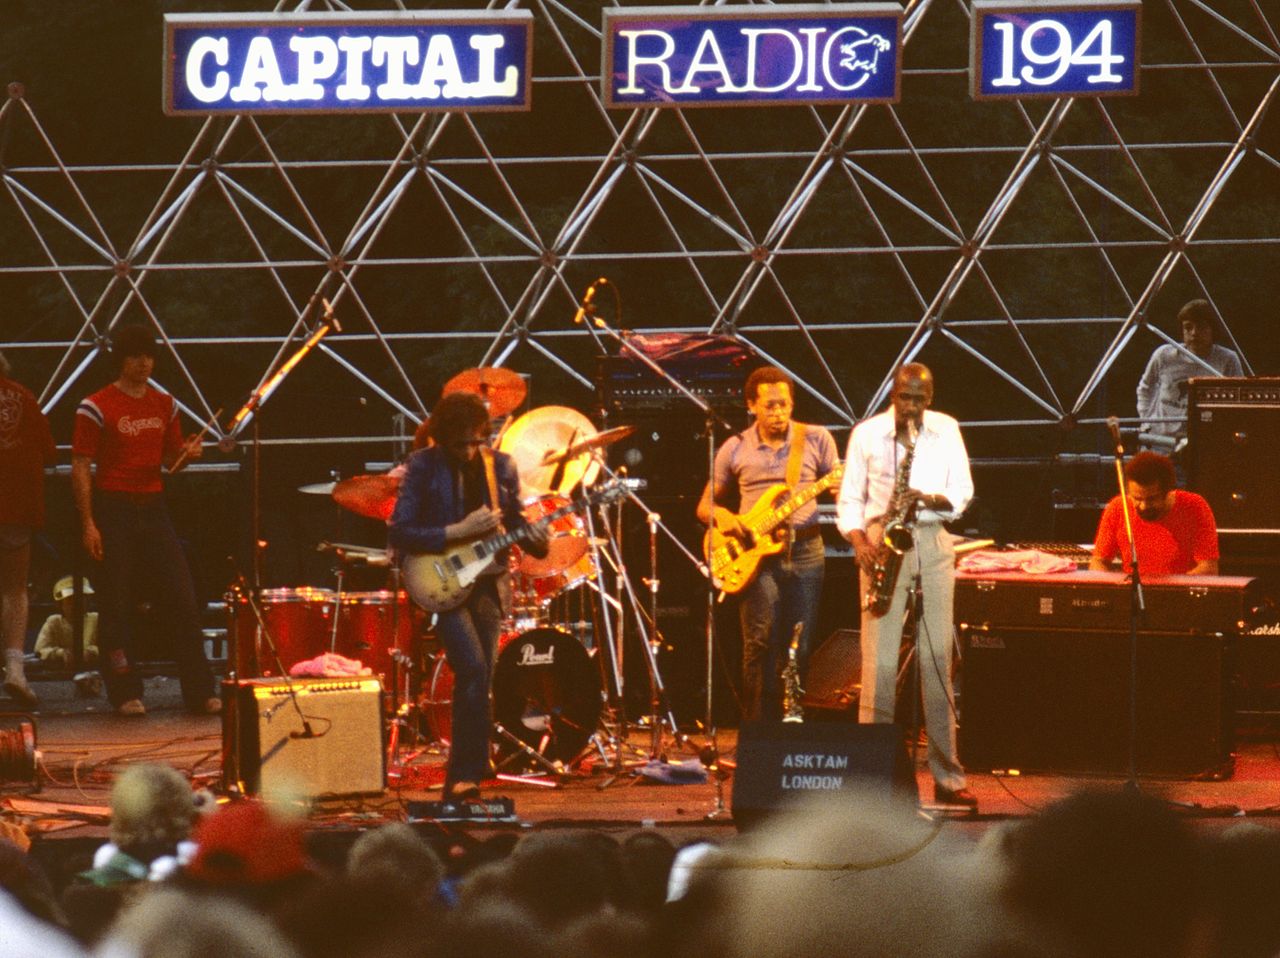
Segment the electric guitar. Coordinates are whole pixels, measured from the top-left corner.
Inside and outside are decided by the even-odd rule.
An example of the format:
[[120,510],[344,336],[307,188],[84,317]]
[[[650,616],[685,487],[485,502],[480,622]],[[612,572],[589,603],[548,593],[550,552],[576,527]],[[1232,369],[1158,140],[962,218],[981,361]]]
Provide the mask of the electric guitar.
[[801,491],[788,496],[789,487],[780,483],[769,488],[748,512],[738,515],[739,520],[751,534],[751,543],[722,531],[715,524],[711,525],[704,539],[704,552],[710,567],[713,584],[724,593],[733,594],[742,590],[752,581],[762,558],[780,552],[787,540],[776,535],[779,528],[794,512],[823,492],[841,483],[845,466],[841,462],[829,473]]
[[627,492],[622,483],[615,480],[600,485],[581,497],[543,516],[536,521],[509,532],[504,531],[487,536],[451,543],[442,553],[421,553],[407,556],[402,561],[402,573],[405,590],[414,602],[428,612],[441,612],[456,608],[466,600],[479,576],[495,565],[495,555],[510,546],[526,540],[533,529],[547,527],[567,514],[619,498]]

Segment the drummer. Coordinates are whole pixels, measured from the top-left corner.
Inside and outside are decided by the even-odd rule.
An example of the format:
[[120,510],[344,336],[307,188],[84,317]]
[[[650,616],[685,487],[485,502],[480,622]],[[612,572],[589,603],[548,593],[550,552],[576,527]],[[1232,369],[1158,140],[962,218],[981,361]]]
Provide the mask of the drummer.
[[[441,553],[454,544],[495,534],[501,524],[510,530],[527,524],[520,508],[518,471],[511,456],[489,449],[490,410],[479,395],[460,391],[444,394],[433,411],[428,432],[434,444],[410,457],[391,519],[389,543],[400,553]],[[481,782],[494,774],[490,759],[490,735],[492,724],[491,685],[497,642],[505,613],[510,609],[510,581],[504,556],[498,556],[490,571],[479,578],[462,605],[439,614],[437,632],[456,679],[452,708],[452,740],[443,791],[446,803],[479,798]],[[546,556],[550,543],[545,529],[535,527],[525,540],[525,548],[535,556]]]

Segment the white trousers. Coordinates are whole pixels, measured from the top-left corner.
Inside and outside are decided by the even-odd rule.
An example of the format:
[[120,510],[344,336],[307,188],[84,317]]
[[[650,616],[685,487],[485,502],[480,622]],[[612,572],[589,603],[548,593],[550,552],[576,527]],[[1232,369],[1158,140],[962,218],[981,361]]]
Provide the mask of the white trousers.
[[[882,618],[863,611],[861,617],[861,686],[859,712],[860,723],[893,723],[896,703],[896,684],[904,622],[911,593],[918,573],[924,603],[922,622],[917,624],[917,667],[921,677],[930,769],[936,782],[952,791],[965,786],[965,774],[957,758],[955,701],[951,677],[954,642],[953,608],[954,592],[954,551],[952,538],[940,523],[917,526],[915,547],[904,554],[889,609]],[[873,542],[879,542],[880,530],[875,524],[867,531]],[[861,573],[861,595],[865,597],[869,577]]]

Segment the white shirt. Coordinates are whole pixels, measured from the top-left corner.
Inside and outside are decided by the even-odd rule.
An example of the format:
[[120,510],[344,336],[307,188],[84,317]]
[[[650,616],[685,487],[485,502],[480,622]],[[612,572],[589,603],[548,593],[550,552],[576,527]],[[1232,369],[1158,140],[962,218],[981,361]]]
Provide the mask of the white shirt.
[[[907,449],[897,441],[894,412],[890,409],[858,424],[850,435],[843,479],[837,501],[837,529],[847,539],[854,530],[865,530],[870,522],[886,512],[894,489],[898,466]],[[916,520],[923,524],[943,522],[959,516],[970,503],[974,492],[967,453],[956,419],[942,413],[926,409],[909,478],[909,486],[926,495],[943,495],[952,503],[952,512],[921,510]]]

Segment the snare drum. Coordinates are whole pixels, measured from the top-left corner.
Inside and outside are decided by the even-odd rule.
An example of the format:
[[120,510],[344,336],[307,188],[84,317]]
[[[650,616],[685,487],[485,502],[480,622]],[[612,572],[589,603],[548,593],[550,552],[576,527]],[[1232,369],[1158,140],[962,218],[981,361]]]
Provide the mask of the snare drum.
[[[327,649],[332,636],[335,598],[331,590],[303,587],[266,589],[260,592],[257,600],[262,619],[273,642],[281,664],[286,671],[295,663],[314,657]],[[280,671],[247,598],[239,593],[226,595],[229,620],[228,631],[236,652],[236,671],[240,678],[280,675]]]

